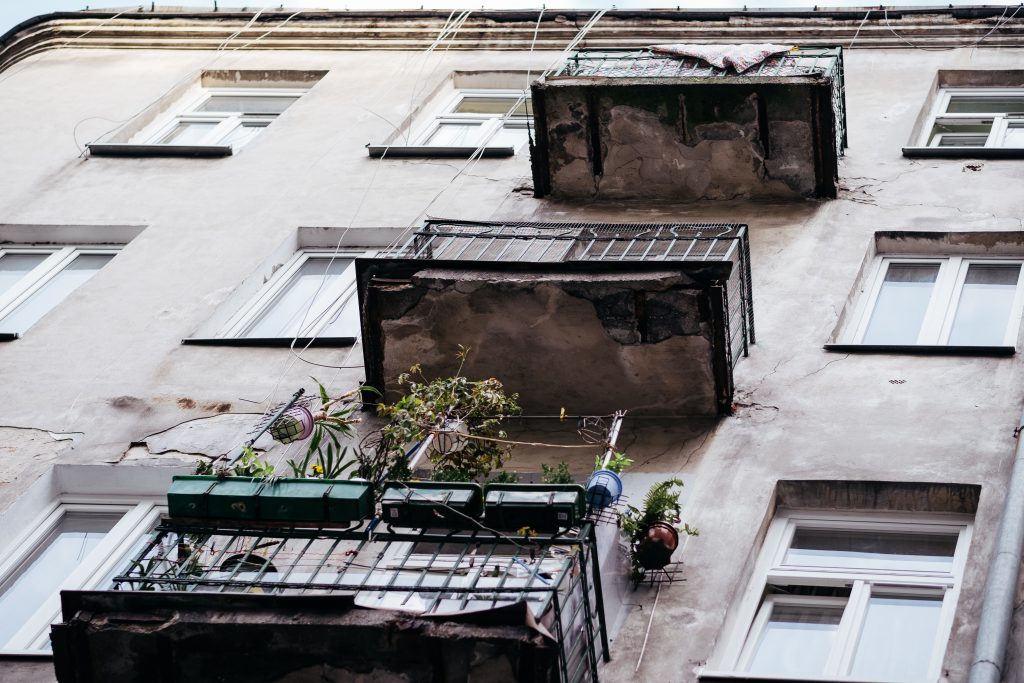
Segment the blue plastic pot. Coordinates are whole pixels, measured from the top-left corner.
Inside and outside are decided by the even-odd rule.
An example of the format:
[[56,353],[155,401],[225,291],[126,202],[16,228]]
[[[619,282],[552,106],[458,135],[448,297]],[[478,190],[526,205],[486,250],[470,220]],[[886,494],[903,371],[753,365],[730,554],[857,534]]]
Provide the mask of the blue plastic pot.
[[587,502],[590,507],[597,509],[603,509],[615,503],[621,495],[623,488],[621,480],[617,474],[610,470],[603,469],[594,472],[589,480],[586,491]]

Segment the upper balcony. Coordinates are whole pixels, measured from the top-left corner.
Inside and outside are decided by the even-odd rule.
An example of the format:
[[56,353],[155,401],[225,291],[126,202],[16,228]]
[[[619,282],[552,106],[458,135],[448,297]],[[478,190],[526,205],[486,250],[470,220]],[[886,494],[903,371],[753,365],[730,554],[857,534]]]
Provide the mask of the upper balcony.
[[535,193],[561,198],[658,199],[693,201],[704,199],[834,197],[837,189],[838,159],[846,145],[845,98],[841,47],[797,48],[769,58],[739,74],[732,67],[718,68],[694,57],[679,58],[643,49],[581,51],[531,87],[537,136],[532,152]]
[[587,414],[607,414],[624,407],[636,414],[680,416],[713,416],[732,412],[733,365],[754,340],[747,228],[736,224],[613,224],[497,222],[493,223],[435,220],[411,232],[405,242],[373,259],[356,260],[366,381],[392,401],[399,389],[394,378],[417,364],[432,378],[457,373],[459,345],[474,349],[462,371],[473,378],[499,377],[510,391],[520,393],[524,410],[558,414],[560,408]]

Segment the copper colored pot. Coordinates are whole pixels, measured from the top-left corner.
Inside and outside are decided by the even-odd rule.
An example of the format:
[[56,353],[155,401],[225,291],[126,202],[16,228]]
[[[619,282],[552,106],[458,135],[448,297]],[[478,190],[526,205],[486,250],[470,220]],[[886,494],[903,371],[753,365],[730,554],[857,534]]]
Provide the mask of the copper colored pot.
[[635,557],[642,568],[649,570],[662,569],[670,563],[673,554],[679,543],[679,535],[675,528],[666,522],[655,522],[647,527],[643,538],[638,544],[635,551]]

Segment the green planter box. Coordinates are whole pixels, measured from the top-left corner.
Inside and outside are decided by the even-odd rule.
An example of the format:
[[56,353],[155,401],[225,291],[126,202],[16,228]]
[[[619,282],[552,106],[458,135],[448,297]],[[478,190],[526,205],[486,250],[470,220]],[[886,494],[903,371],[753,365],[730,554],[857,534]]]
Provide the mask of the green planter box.
[[477,528],[480,524],[475,522],[483,513],[483,490],[477,483],[431,482],[388,482],[381,500],[383,522],[389,525],[416,528]]
[[512,532],[526,526],[538,532],[554,532],[579,525],[585,515],[585,491],[581,485],[507,484],[488,484],[485,489],[485,514],[487,526]]
[[258,518],[258,495],[265,484],[260,480],[242,477],[228,477],[218,480],[207,495],[208,517],[218,519],[237,519],[252,520]]
[[269,521],[299,521],[318,522],[327,520],[327,495],[332,486],[332,482],[318,479],[281,479],[265,485],[259,494],[259,519]]
[[329,480],[332,485],[326,496],[327,504],[327,520],[334,523],[350,523],[368,518],[373,515],[374,505],[372,487],[367,482]]
[[207,494],[217,481],[217,476],[186,475],[184,476],[174,476],[167,497],[169,514],[173,517],[208,517],[207,502]]

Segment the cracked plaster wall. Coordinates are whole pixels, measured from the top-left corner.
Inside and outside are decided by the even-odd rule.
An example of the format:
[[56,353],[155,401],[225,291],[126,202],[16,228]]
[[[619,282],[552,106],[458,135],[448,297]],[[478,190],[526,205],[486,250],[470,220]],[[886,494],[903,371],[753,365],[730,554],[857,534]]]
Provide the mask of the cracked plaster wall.
[[[498,377],[511,392],[520,393],[520,403],[528,412],[557,413],[562,406],[572,413],[605,414],[624,408],[643,415],[714,415],[717,411],[712,363],[711,332],[701,291],[688,277],[669,272],[599,277],[505,276],[494,286],[495,274],[423,270],[407,286],[383,285],[371,299],[380,307],[384,354],[383,372],[394,399],[394,379],[418,362],[429,377],[454,373],[461,363],[455,356],[460,344],[473,349],[462,370],[468,377]],[[646,315],[640,322],[636,297],[643,298]]]

